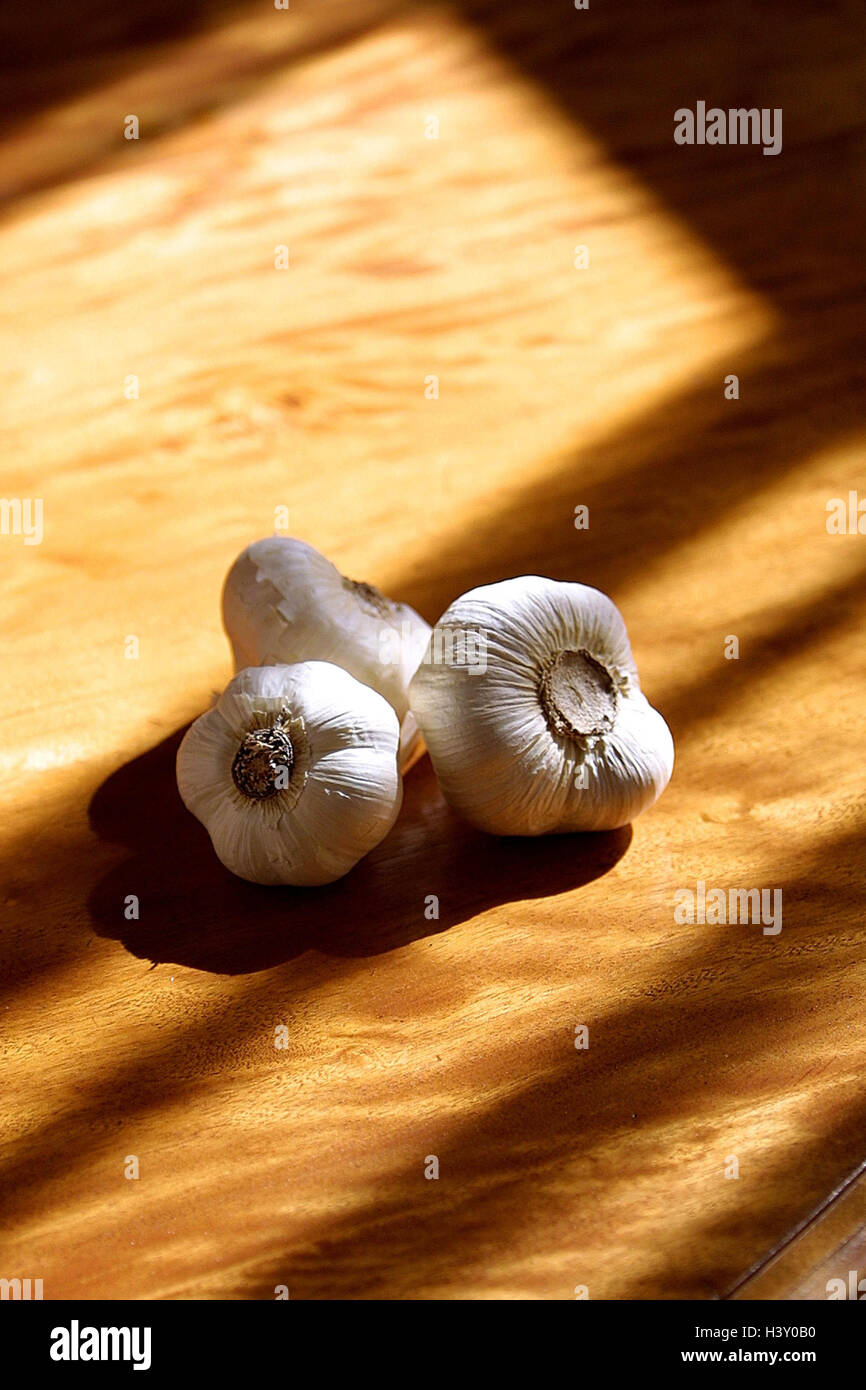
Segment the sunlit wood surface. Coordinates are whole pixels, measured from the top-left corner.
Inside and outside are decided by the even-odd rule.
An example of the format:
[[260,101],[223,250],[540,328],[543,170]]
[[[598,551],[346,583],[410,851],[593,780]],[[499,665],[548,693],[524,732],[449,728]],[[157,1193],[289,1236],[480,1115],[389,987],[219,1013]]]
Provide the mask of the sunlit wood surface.
[[[553,7],[294,0],[288,14],[257,5],[203,9],[184,29],[31,57],[19,73],[28,105],[3,123],[0,332],[3,497],[44,499],[44,542],[0,536],[3,1101],[0,1113],[0,1275],[43,1277],[46,1298],[274,1298],[440,1298],[709,1297],[736,1292],[774,1254],[775,1270],[754,1296],[820,1296],[865,1214],[855,1201],[798,1259],[802,1229],[866,1158],[863,876],[865,537],[827,535],[826,501],[866,486],[863,360],[864,24],[861,12],[832,4],[759,31],[754,7],[687,4]],[[172,762],[180,733],[231,674],[217,603],[227,565],[286,506],[293,532],[434,620],[453,597],[476,583],[533,571],[607,590],[625,613],[646,692],[672,724],[679,761],[667,795],[629,831],[524,845],[486,840],[444,808],[426,759],[408,775],[403,816],[381,849],[338,886],[305,892],[256,889],[229,877],[176,797]],[[785,108],[784,153],[674,146],[672,111],[700,100]],[[676,925],[673,894],[701,879],[709,886],[782,888],[784,927]],[[139,115],[140,140],[123,140],[126,115]],[[727,374],[740,376],[740,400],[724,399]],[[127,895],[140,897],[140,920],[125,920]]]

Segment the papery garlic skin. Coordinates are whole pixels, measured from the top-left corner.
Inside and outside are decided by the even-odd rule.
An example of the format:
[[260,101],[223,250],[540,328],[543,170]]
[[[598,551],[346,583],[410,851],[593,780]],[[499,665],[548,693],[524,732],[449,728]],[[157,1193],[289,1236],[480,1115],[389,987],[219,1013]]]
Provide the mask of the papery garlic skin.
[[[219,860],[237,876],[261,884],[321,885],[342,877],[384,838],[396,819],[402,800],[402,781],[398,768],[399,724],[395,710],[383,697],[334,664],[315,661],[298,664],[245,668],[231,681],[212,709],[193,722],[177,751],[177,784],[185,805],[207,828]],[[262,787],[243,765],[243,749],[255,741],[257,731],[265,731],[277,748],[273,762],[286,764],[280,791]],[[235,777],[249,783],[253,794],[242,791]]]
[[401,762],[407,761],[417,741],[417,726],[409,713],[408,684],[425,650],[431,626],[410,606],[390,600],[372,586],[347,579],[327,558],[305,542],[290,537],[273,536],[250,544],[238,557],[226,578],[222,601],[224,625],[232,647],[236,668],[316,660],[335,663],[388,700],[404,724]]
[[[611,600],[595,588],[530,575],[476,588],[455,601],[435,626],[427,652],[410,684],[410,699],[446,800],[470,823],[493,834],[533,836],[548,833],[613,829],[627,824],[656,800],[670,780],[675,755],[668,725],[643,695],[623,619]],[[436,662],[437,633],[445,629],[486,633],[485,663],[475,666]]]

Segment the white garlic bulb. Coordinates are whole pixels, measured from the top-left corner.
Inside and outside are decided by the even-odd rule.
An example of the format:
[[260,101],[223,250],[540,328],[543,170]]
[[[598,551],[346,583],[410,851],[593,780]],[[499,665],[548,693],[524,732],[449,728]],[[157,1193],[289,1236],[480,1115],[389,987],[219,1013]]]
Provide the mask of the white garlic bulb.
[[[527,576],[473,589],[455,601],[434,627],[429,647],[410,685],[410,698],[446,800],[470,823],[493,834],[520,835],[611,829],[624,825],[653,803],[667,785],[673,769],[673,742],[667,724],[642,693],[624,622],[613,602],[601,592],[585,585]],[[454,660],[454,637],[472,635],[473,660]],[[447,659],[442,659],[445,637],[451,638]]]
[[409,761],[418,741],[417,726],[409,711],[408,684],[424,652],[431,628],[410,606],[390,600],[371,585],[349,580],[324,556],[303,541],[275,535],[252,543],[240,554],[228,574],[223,591],[223,622],[232,647],[236,668],[315,660],[335,663],[388,700],[401,720],[401,765]]
[[399,725],[395,711],[382,696],[333,663],[313,662],[246,668],[232,680],[213,708],[192,723],[177,752],[177,783],[184,804],[206,826],[220,862],[240,877],[261,884],[319,885],[339,879],[384,838],[397,818],[403,795],[398,763]]

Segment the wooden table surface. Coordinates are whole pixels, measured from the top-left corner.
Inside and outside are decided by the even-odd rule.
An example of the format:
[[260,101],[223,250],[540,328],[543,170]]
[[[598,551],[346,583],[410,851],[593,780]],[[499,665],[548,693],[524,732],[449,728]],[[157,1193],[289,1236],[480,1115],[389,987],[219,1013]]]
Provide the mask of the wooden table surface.
[[[2,534],[0,769],[2,1112],[0,1118],[0,1276],[43,1277],[45,1298],[294,1298],[575,1298],[816,1297],[865,1250],[866,1026],[863,1004],[864,537],[827,534],[827,501],[866,487],[862,237],[866,207],[866,25],[860,6],[645,5],[406,4],[382,0],[196,6],[181,22],[157,0],[128,15],[91,0],[75,33],[16,33],[0,87],[2,494],[44,501],[43,542]],[[468,586],[530,571],[598,585],[623,609],[646,692],[673,727],[678,767],[663,799],[629,830],[517,844],[475,834],[444,807],[427,758],[408,774],[402,818],[381,847],[343,882],[322,890],[262,890],[229,877],[177,797],[172,764],[180,734],[231,674],[218,608],[223,574],[244,544],[273,530],[277,511],[345,571],[413,604],[431,621]],[[784,148],[675,146],[673,110],[701,101],[784,109]],[[782,889],[783,930],[675,923],[675,892],[696,885]]]

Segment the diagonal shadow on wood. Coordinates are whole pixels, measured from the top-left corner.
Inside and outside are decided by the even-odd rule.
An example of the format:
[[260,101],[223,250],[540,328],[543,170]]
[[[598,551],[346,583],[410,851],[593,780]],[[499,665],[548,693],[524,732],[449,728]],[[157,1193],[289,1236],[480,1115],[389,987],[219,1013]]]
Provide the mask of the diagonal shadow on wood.
[[[814,903],[814,878],[825,856],[848,865],[860,856],[860,829],[821,849],[799,878],[777,873],[787,903],[808,903],[785,927],[780,949],[741,926],[684,928],[691,941],[678,960],[669,961],[647,993],[611,1007],[590,1023],[596,1044],[577,1060],[564,1041],[562,1062],[539,1073],[518,1047],[514,1059],[515,1088],[504,1097],[487,1102],[479,1085],[479,1104],[471,1114],[441,1129],[431,1120],[429,1142],[448,1181],[424,1182],[423,1168],[383,1172],[372,1199],[318,1227],[312,1241],[300,1237],[281,1257],[262,1261],[245,1283],[242,1296],[273,1299],[275,1284],[288,1284],[293,1298],[392,1298],[396,1279],[402,1298],[426,1298],[447,1288],[454,1297],[487,1260],[498,1269],[501,1252],[521,1242],[575,1204],[575,1193],[589,1193],[603,1175],[606,1194],[628,1180],[629,1141],[692,1113],[696,1143],[718,1142],[721,1180],[726,1140],[706,1115],[707,1098],[721,1085],[759,1103],[770,1084],[767,1064],[786,1070],[769,1056],[780,1035],[767,1032],[767,1013],[791,1036],[797,1028],[804,990],[822,974],[862,968],[862,951],[856,931],[814,943],[809,928],[827,902]],[[703,1251],[719,1252],[720,1244],[700,1246],[707,1211],[669,1211],[654,1239],[664,1277],[647,1280],[621,1271],[631,1296],[711,1297],[720,1295],[747,1263],[771,1247],[801,1214],[857,1166],[866,1134],[862,1105],[839,1104],[831,1131],[823,1128],[796,1163],[797,1179],[791,1182],[790,1155],[778,1155],[760,1181],[773,1200],[755,1205],[730,1245],[730,1265],[707,1268]],[[590,1207],[575,1217],[575,1250],[579,1261],[581,1223],[590,1234],[597,1218]],[[675,1198],[677,1161],[666,1164],[661,1152],[657,1182],[663,1186],[669,1174]],[[587,1267],[579,1264],[574,1279],[564,1283],[562,1298],[572,1298],[572,1283],[586,1281]],[[711,1218],[723,1232],[734,1224],[728,1215]],[[513,1142],[520,1135],[520,1160],[516,1161]]]

